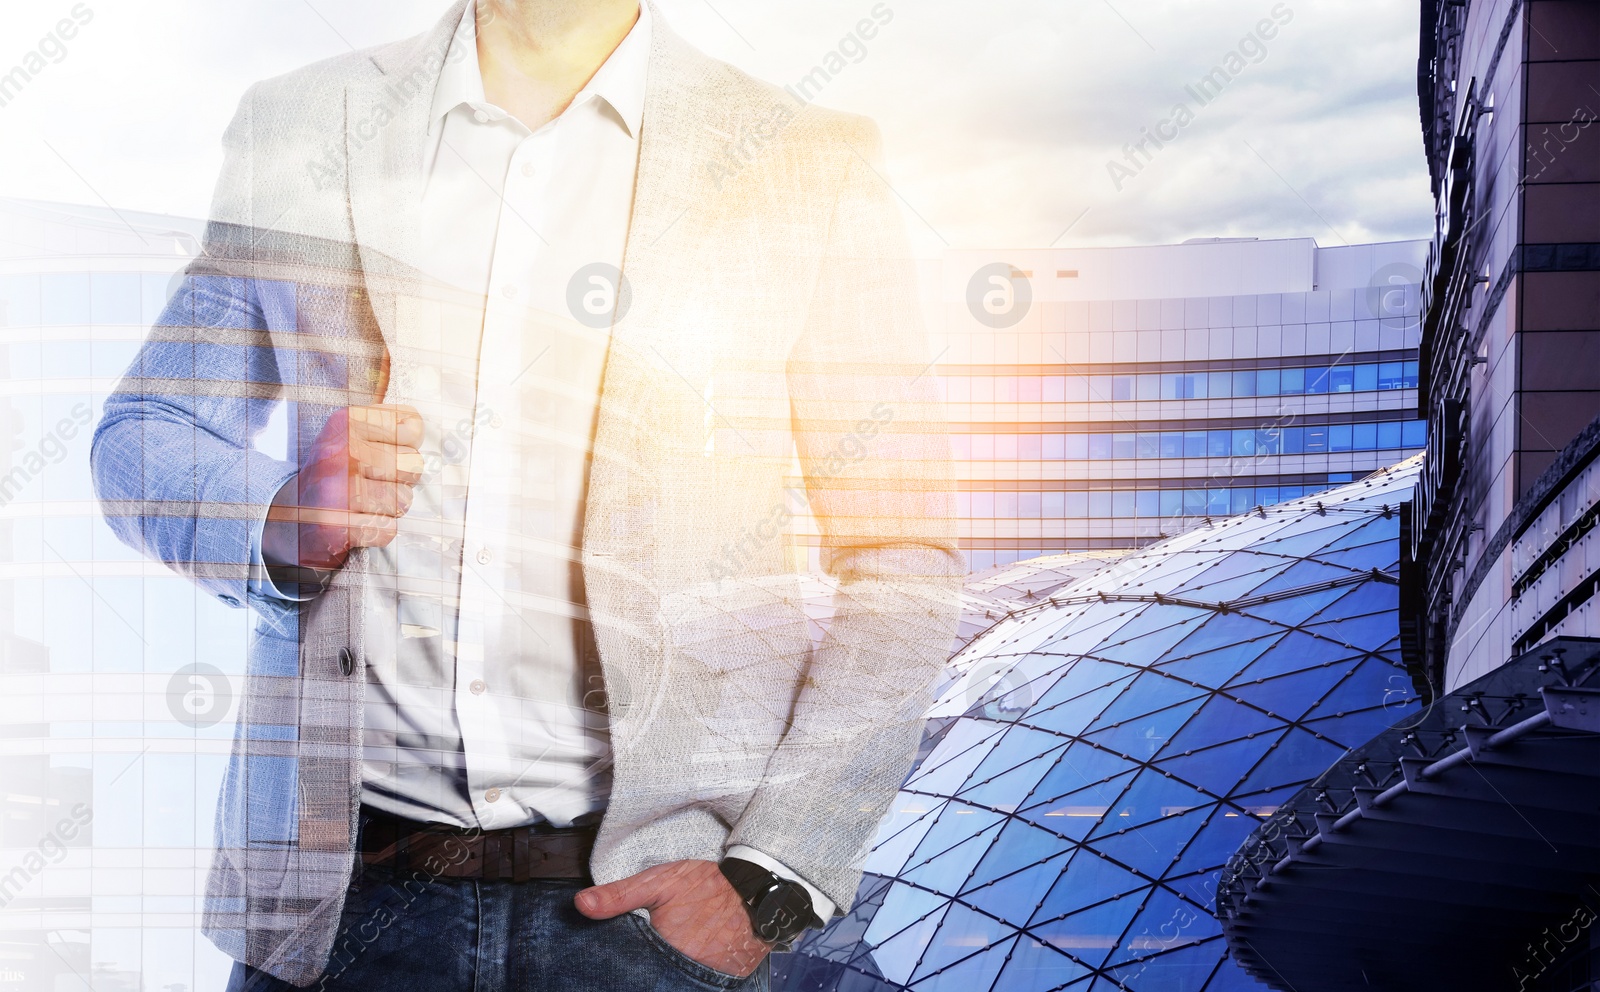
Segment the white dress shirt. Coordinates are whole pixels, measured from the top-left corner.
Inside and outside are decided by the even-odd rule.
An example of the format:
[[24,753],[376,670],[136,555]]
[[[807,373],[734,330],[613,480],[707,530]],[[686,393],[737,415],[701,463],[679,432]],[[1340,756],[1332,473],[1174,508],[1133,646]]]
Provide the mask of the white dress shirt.
[[[438,354],[410,390],[424,422],[424,477],[391,545],[369,551],[369,616],[399,627],[392,654],[368,656],[362,803],[415,820],[497,830],[546,820],[558,826],[592,820],[604,809],[610,782],[604,695],[579,565],[587,474],[606,352],[633,201],[651,38],[651,14],[646,4],[629,34],[563,113],[534,132],[486,99],[477,56],[474,7],[470,4],[453,40],[432,105],[421,220],[425,274],[450,289],[421,316],[438,335]],[[762,852],[738,845],[727,852],[806,885],[821,920],[831,917],[835,905],[817,889]]]

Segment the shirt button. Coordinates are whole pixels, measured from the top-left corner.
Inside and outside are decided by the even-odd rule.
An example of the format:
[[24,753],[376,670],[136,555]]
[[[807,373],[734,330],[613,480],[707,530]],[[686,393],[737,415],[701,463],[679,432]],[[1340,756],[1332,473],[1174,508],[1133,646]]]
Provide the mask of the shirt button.
[[484,565],[488,565],[492,559],[492,555],[488,548],[484,548],[479,551],[476,557],[478,562]]
[[507,298],[514,298],[517,294],[518,290],[515,285],[508,285],[503,288],[503,295]]
[[521,172],[524,177],[532,178],[536,173],[536,168],[532,162],[525,162],[521,167]]
[[480,124],[488,123],[489,119],[489,115],[484,110],[478,110],[474,112],[474,119]]
[[501,795],[501,790],[498,788],[491,788],[485,792],[484,797],[487,802],[492,803],[497,802]]
[[472,694],[477,695],[481,695],[485,693],[487,686],[483,680],[474,680],[470,683],[469,688]]

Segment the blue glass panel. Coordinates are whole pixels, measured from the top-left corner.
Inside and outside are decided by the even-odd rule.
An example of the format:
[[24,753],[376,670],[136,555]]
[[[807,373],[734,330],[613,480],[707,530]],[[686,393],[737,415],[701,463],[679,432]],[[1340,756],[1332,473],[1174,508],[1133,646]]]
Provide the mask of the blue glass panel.
[[[940,938],[927,951],[918,974],[933,974],[928,978],[919,980],[911,987],[917,992],[974,992],[990,989],[1016,939],[989,933],[978,924],[968,927],[966,917],[958,918],[953,910],[941,926]],[[958,956],[963,951],[968,956],[954,964],[943,964],[945,957]]]
[[1333,425],[1328,428],[1328,447],[1331,452],[1347,452],[1352,450],[1352,425],[1344,424],[1342,425]]
[[1088,459],[1093,460],[1109,460],[1112,456],[1112,435],[1100,434],[1087,435],[1088,443]]
[[1149,432],[1143,432],[1136,435],[1135,446],[1136,452],[1135,457],[1142,459],[1151,459],[1163,457],[1162,444],[1163,435]]
[[[913,975],[914,979],[923,978],[970,957],[981,949],[999,946],[1015,933],[1014,929],[990,917],[957,904],[952,906],[942,922],[938,933],[925,950],[921,961]],[[920,988],[937,988],[937,983],[927,983],[916,986]],[[999,967],[997,959],[992,969],[997,972]]]
[[[982,883],[976,881],[986,875],[986,866],[982,863],[974,873],[974,886],[961,896],[963,902],[1020,927],[1037,911],[1044,897],[1073,854],[1068,850],[1048,859],[1022,866],[992,882]],[[1064,844],[1069,842],[1055,837],[1056,843]],[[1028,825],[1024,821],[1016,820],[1018,824]]]
[[1273,733],[1283,730],[1284,723],[1224,695],[1219,695],[1207,703],[1176,735],[1171,742],[1168,753],[1199,749],[1221,741],[1234,739],[1242,735]]
[[1204,685],[1219,685],[1232,678],[1239,668],[1253,653],[1266,651],[1285,635],[1281,632],[1272,637],[1260,639],[1247,650],[1241,650],[1239,646],[1233,645],[1211,652],[1177,658],[1169,662],[1163,662],[1162,667],[1171,669],[1181,676],[1191,679]]
[[1305,369],[1299,368],[1283,369],[1281,373],[1281,390],[1283,395],[1302,395],[1305,391]]
[[1296,721],[1309,710],[1316,700],[1320,699],[1344,677],[1343,671],[1331,666],[1325,667],[1320,665],[1305,671],[1267,679],[1256,685],[1254,681],[1230,687],[1230,694],[1264,710]]
[[[1016,726],[1007,731],[999,743],[991,749],[980,765],[967,776],[968,788],[979,785],[998,775],[1021,767],[1026,764],[1039,762],[1066,744],[1066,739],[1058,733],[1048,733],[1025,726]],[[1031,782],[1017,794],[1025,794],[1033,788]],[[1039,768],[1038,775],[1043,775],[1047,768]]]
[[[928,942],[932,939],[947,907],[948,903],[923,919],[908,919],[904,928],[875,946],[872,952],[872,959],[884,977],[902,985],[907,983]],[[886,903],[885,909],[874,919],[873,928],[881,921],[891,920],[896,896],[909,890],[903,886],[896,886]],[[872,943],[874,936],[869,928],[867,940]]]
[[1377,425],[1372,423],[1353,424],[1351,444],[1354,451],[1369,451],[1378,449],[1377,434]]
[[1202,705],[1202,700],[1195,700],[1129,720],[1110,728],[1090,732],[1084,737],[1100,746],[1140,761],[1151,759]]
[[1354,747],[1365,742],[1405,718],[1415,709],[1415,704],[1406,707],[1380,706],[1372,709],[1348,712],[1343,716],[1309,721],[1304,725],[1312,731],[1322,733],[1325,737],[1346,748]]
[[1159,763],[1161,769],[1215,797],[1221,798],[1230,795],[1237,785],[1268,754],[1272,744],[1283,735],[1278,732],[1268,732],[1249,738],[1234,739],[1211,747],[1195,748],[1186,753],[1169,750]]
[[1089,435],[1080,434],[1063,435],[1064,445],[1064,458],[1068,460],[1083,460],[1088,458],[1088,445]]
[[[1003,992],[1053,992],[1090,974],[1090,970],[1067,951],[1057,949],[1045,941],[1025,933],[1014,946],[994,988]],[[1073,989],[1081,989],[1083,985],[1074,985]]]
[[[1163,770],[1151,767],[1141,771],[1108,810],[1105,820],[1091,832],[1095,849],[1110,853],[1102,843],[1106,837],[1176,816],[1188,811],[1210,805],[1213,798],[1185,784],[1168,778]],[[1165,864],[1170,862],[1174,850],[1168,850]]]
[[[1145,906],[1130,925],[1128,936],[1110,959],[1112,963],[1161,955],[1171,965],[1184,959],[1171,953],[1220,935],[1221,929],[1213,917],[1199,907],[1162,888],[1155,888]],[[1141,971],[1147,981],[1132,987],[1157,988],[1154,983],[1158,970],[1153,967]],[[1118,969],[1117,975],[1123,978],[1141,970],[1136,967],[1129,969]],[[1162,988],[1181,988],[1181,985],[1166,985]]]
[[1263,369],[1256,372],[1256,396],[1269,397],[1280,395],[1281,389],[1281,374],[1279,369]]
[[[1071,947],[1075,956],[1098,967],[1119,943],[1138,909],[1143,892],[1138,890],[1149,885],[1148,881],[1098,859],[1075,859],[1068,871],[1051,891],[1038,913],[1032,931],[1046,941]],[[1115,890],[1120,886],[1129,893],[1083,908],[1085,898]],[[1087,870],[1092,864],[1099,868],[1091,874]],[[1085,873],[1074,879],[1074,873],[1081,871]]]
[[[1121,791],[1121,784],[1111,789],[1108,784],[1119,778],[1129,779],[1139,766],[1127,758],[1083,742],[1074,742],[1045,776],[1023,804],[1029,808],[1040,805],[1048,806],[1093,804],[1090,797],[1082,795],[1086,790],[1095,790],[1101,806],[1107,805]],[[1074,795],[1085,802],[1062,803],[1058,801]],[[1051,830],[1062,825],[1048,822],[1052,817],[1042,823]]]
[[1363,364],[1354,367],[1354,390],[1359,391],[1371,391],[1378,389],[1378,366],[1374,364]]
[[1328,767],[1342,757],[1346,749],[1330,741],[1316,739],[1313,734],[1294,727],[1283,736],[1271,757],[1242,782],[1237,791],[1245,794],[1302,783],[1310,776]]
[[1397,362],[1388,362],[1378,365],[1378,388],[1384,390],[1404,388],[1403,371],[1403,363]]
[[[1102,825],[1102,835],[1093,839],[1093,847],[1124,865],[1150,878],[1157,878],[1166,872],[1180,852],[1202,826],[1206,817],[1216,808],[1213,801],[1194,806],[1173,805],[1162,807],[1173,811],[1136,826],[1113,829],[1113,820]],[[1180,798],[1173,795],[1172,801],[1179,804]],[[1123,818],[1120,809],[1117,818]]]
[[[987,851],[1005,820],[996,819],[979,828],[979,816],[974,813],[961,817],[965,821],[973,821],[974,834],[951,845],[948,849],[940,851],[928,850],[932,842],[932,834],[900,874],[900,878],[930,890],[952,896],[967,886],[972,870]],[[966,810],[956,810],[958,815]]]
[[1422,448],[1426,442],[1426,423],[1422,421],[1411,421],[1403,424],[1403,443],[1405,448]]
[[1160,457],[1165,458],[1176,458],[1183,457],[1183,432],[1169,432],[1160,435],[1159,449]]
[[[1122,791],[1135,775],[1136,771],[1130,771],[1071,793],[1040,802],[1029,799],[1029,805],[1018,811],[1017,815],[1043,828],[1075,840],[1083,840],[1105,816]],[[1059,767],[1071,769],[1070,754]],[[1084,776],[1074,770],[1073,775]],[[1041,785],[1040,794],[1046,790]]]
[[[1075,849],[1072,842],[1022,819],[1011,819],[1004,827],[973,872],[968,892],[988,885],[998,880],[1070,853]],[[1032,876],[1042,874],[1036,871],[1026,873]]]
[[1208,431],[1186,431],[1183,435],[1183,456],[1188,458],[1207,457]]
[[1376,443],[1379,450],[1393,450],[1402,447],[1402,425],[1398,422],[1385,422],[1377,425],[1377,438]]
[[1135,433],[1117,433],[1112,435],[1112,457],[1116,459],[1130,459],[1135,457]]
[[1188,681],[1174,677],[1163,670],[1154,670],[1139,675],[1126,692],[1110,705],[1096,721],[1097,725],[1106,726],[1188,701],[1206,693],[1207,689],[1190,685]]
[[1210,372],[1208,376],[1208,393],[1210,398],[1228,398],[1232,396],[1232,375],[1228,372]]

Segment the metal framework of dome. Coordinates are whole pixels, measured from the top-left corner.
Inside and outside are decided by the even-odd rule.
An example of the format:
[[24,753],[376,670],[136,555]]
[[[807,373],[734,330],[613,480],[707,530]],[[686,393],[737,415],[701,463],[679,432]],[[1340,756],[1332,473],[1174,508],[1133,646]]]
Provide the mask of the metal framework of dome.
[[1347,751],[1418,708],[1418,700],[1398,654],[1399,504],[1409,498],[1419,463],[1414,460],[1340,489],[1208,524],[1121,558],[1081,580],[1035,589],[953,659],[958,675],[931,712],[933,736],[880,831],[853,911],[775,960],[773,988],[793,992],[1043,992],[1047,990],[1193,992],[1262,988],[1231,960],[1213,912],[1220,868],[1261,821]]

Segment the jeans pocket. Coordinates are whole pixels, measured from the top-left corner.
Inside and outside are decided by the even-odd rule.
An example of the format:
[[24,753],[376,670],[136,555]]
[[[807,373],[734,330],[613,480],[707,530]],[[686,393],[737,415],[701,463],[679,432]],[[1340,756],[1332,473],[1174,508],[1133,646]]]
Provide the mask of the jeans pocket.
[[649,922],[636,914],[629,914],[628,918],[632,920],[645,940],[672,965],[705,988],[720,990],[747,990],[753,992],[766,989],[766,985],[759,980],[765,969],[761,966],[749,976],[739,977],[721,972],[697,961],[677,949],[661,936]]

